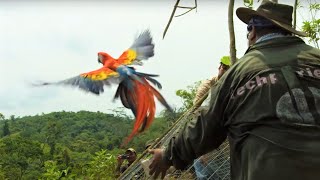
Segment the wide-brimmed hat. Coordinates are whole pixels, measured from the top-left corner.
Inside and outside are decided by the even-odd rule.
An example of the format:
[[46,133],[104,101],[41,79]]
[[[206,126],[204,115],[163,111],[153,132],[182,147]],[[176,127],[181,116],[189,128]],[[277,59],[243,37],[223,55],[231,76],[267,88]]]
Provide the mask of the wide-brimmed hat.
[[255,10],[248,8],[241,7],[236,10],[236,13],[239,19],[245,23],[248,24],[248,23],[252,17],[256,16],[260,16],[265,18],[269,20],[277,26],[288,31],[300,36],[306,36],[308,35],[304,32],[299,31],[295,30],[292,26],[292,17],[293,7],[288,5],[275,3],[267,0],[264,0],[259,7]]

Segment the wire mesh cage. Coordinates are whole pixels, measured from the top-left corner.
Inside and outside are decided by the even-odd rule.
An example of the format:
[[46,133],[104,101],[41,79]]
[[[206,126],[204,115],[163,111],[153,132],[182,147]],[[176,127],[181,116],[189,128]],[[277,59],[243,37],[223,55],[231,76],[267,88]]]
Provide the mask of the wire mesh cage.
[[[203,155],[197,159],[184,171],[176,170],[172,167],[170,167],[164,179],[181,179],[220,180],[230,180],[230,166],[229,145],[226,140],[220,147],[207,154]],[[182,115],[169,130],[156,140],[149,148],[166,147],[172,137],[176,135],[190,120],[197,117],[201,108],[199,110],[198,106],[194,106]],[[141,155],[118,179],[124,180],[133,179],[133,180],[138,179],[136,180],[152,179],[149,175],[149,169],[148,167],[151,162],[151,155],[145,151]]]

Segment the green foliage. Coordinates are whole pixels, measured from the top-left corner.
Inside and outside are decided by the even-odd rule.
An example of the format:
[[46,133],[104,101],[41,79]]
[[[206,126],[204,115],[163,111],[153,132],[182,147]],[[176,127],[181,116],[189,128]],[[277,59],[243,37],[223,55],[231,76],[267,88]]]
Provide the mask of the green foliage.
[[244,5],[247,7],[252,9],[253,5],[253,0],[242,0],[244,1]]
[[10,133],[9,126],[7,121],[5,121],[3,128],[3,133],[2,137],[10,135]]
[[61,123],[57,123],[52,121],[49,121],[47,125],[46,142],[50,147],[50,153],[51,157],[53,156],[55,151],[56,141],[59,136],[61,133]]
[[115,175],[114,174],[116,167],[116,159],[114,155],[107,153],[107,151],[106,150],[102,150],[100,151],[95,153],[95,156],[94,156],[92,161],[89,164],[89,166],[87,170],[87,173],[89,177],[89,179],[95,180],[96,179],[104,180],[115,179]]
[[[54,112],[47,114],[32,116],[19,117],[11,116],[10,120],[0,121],[0,135],[4,134],[6,122],[10,130],[10,134],[4,137],[0,138],[0,179],[100,179],[104,179],[113,179],[114,175],[113,171],[116,161],[114,157],[125,152],[126,147],[120,148],[121,143],[131,132],[133,125],[133,121],[128,117],[118,114],[120,116],[98,112],[89,112],[85,111],[75,112],[62,112]],[[136,149],[138,153],[142,153],[145,149],[145,144],[148,140],[158,138],[168,129],[169,123],[164,117],[155,118],[153,123],[149,129],[133,139],[127,146]]]
[[16,118],[14,115],[11,115],[10,118],[10,120],[14,121]]
[[308,41],[313,43],[315,46],[315,47],[319,48],[320,32],[320,18],[317,18],[317,14],[320,9],[320,3],[315,3],[317,2],[311,3],[313,2],[309,1],[309,9],[311,17],[311,19],[303,22],[302,30],[308,34]]
[[109,110],[118,117],[124,118],[124,119],[128,120],[133,118],[133,117],[128,115],[125,111],[126,110],[128,110],[124,107],[119,107],[115,109],[111,109]]
[[58,166],[56,161],[53,161],[49,160],[44,163],[45,172],[43,174],[41,179],[46,180],[55,180],[59,179],[68,180],[74,179],[75,175],[73,174],[69,174],[69,166],[68,168],[63,170],[59,170]]
[[0,120],[4,120],[5,118],[5,117],[1,112],[0,114]]
[[1,156],[0,161],[1,167],[0,172],[4,172],[5,177],[9,179],[16,179],[17,177],[20,179],[25,176],[29,174],[38,174],[30,172],[36,171],[41,167],[41,163],[40,158],[42,156],[42,152],[40,146],[40,144],[32,140],[23,138],[18,134],[14,134],[16,135],[7,136],[1,139],[0,140],[0,152]]
[[320,40],[319,32],[320,30],[320,19],[314,19],[316,20],[308,21],[303,22],[302,30],[308,34],[309,42],[313,42],[316,46],[318,49],[319,47],[318,41]]
[[182,99],[183,105],[181,109],[179,110],[182,111],[182,112],[187,110],[193,106],[193,101],[195,97],[197,89],[199,86],[201,82],[200,81],[196,82],[192,85],[187,86],[187,89],[180,89],[176,91],[176,95],[180,97]]
[[2,167],[2,165],[0,165],[0,179],[5,179],[5,173]]
[[173,109],[173,111],[170,111],[166,109],[164,110],[160,113],[160,116],[166,120],[170,125],[179,118],[179,117],[183,114],[176,109]]

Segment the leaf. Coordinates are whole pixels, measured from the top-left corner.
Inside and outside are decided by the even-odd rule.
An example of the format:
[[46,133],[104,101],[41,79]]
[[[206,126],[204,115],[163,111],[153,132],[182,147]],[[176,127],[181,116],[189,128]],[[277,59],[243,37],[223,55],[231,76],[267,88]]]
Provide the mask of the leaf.
[[316,11],[320,10],[320,4],[318,3],[313,3],[315,4],[310,4],[309,9],[311,10],[315,10]]
[[244,5],[247,7],[252,9],[253,7],[253,0],[244,0]]

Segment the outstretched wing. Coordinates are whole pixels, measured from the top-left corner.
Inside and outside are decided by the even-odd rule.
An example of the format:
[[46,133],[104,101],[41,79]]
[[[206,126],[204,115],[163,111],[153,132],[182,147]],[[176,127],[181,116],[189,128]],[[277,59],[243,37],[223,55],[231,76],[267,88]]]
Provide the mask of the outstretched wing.
[[77,76],[64,80],[52,83],[46,82],[36,85],[68,85],[76,87],[78,87],[83,90],[87,92],[90,92],[98,95],[103,92],[104,92],[104,85],[111,85],[111,83],[119,83],[120,81],[119,74],[116,72],[106,67],[104,67],[100,68],[100,69],[86,73],[83,73]]
[[134,64],[138,65],[142,65],[142,60],[146,60],[149,58],[154,56],[154,44],[153,44],[151,35],[149,30],[145,30],[147,31],[142,32],[135,40],[134,42],[128,50],[124,51],[122,55],[119,57],[117,61],[121,64],[127,65]]

